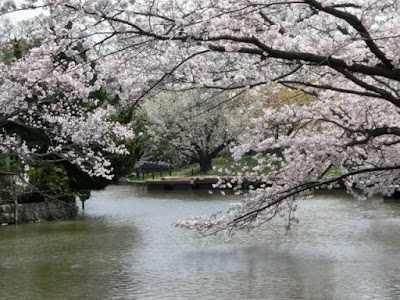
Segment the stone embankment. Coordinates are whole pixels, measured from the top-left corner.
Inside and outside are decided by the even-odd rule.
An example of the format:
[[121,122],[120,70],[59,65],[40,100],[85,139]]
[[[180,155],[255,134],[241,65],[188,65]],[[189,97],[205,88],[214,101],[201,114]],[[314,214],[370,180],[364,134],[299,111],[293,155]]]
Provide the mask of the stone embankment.
[[39,222],[51,220],[57,220],[68,219],[75,216],[77,212],[77,206],[73,203],[68,203],[61,201],[42,202],[36,203],[28,203],[18,204],[16,210],[15,203],[2,203],[0,198],[0,225],[4,225],[26,223]]

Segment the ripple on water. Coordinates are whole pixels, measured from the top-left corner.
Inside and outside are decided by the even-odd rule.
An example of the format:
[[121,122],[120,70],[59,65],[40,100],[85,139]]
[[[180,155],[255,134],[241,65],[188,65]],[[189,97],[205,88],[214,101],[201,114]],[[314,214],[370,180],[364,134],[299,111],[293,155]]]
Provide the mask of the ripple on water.
[[0,299],[218,299],[395,299],[400,293],[400,239],[397,234],[400,229],[400,205],[395,202],[386,202],[378,198],[359,203],[339,192],[319,193],[315,198],[299,202],[300,225],[295,225],[287,235],[282,220],[277,220],[250,233],[241,232],[232,237],[223,236],[199,238],[188,231],[176,228],[170,225],[177,220],[190,215],[204,215],[227,207],[239,199],[200,192],[178,191],[148,192],[141,187],[123,186],[112,186],[103,191],[94,193],[91,199],[86,202],[86,209],[77,220],[69,222],[54,222],[0,227],[0,278],[8,278],[0,281]]

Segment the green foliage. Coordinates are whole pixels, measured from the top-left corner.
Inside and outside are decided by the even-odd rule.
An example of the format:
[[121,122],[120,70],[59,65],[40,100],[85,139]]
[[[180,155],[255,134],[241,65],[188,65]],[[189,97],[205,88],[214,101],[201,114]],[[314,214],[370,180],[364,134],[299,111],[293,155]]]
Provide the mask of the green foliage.
[[28,46],[26,42],[23,40],[16,40],[15,38],[13,48],[13,54],[15,58],[19,59],[23,57],[27,51],[28,50]]
[[50,163],[41,163],[36,166],[32,168],[28,171],[29,181],[36,188],[47,195],[52,196],[58,196],[66,194],[69,190],[68,180],[68,176],[67,172],[63,166]]
[[16,59],[20,59],[28,52],[31,47],[31,45],[29,45],[25,39],[14,39],[14,40],[7,42],[9,43],[9,47],[8,47],[1,53],[0,57],[1,61],[2,61],[7,64],[10,64],[12,60]]
[[[316,100],[315,96],[310,94],[306,93],[300,89],[282,88],[278,92],[272,93],[271,90],[261,90],[259,94],[255,96],[249,93],[246,96],[246,98],[254,101],[257,99],[260,99],[265,107],[269,107],[273,108],[278,109],[285,105],[291,105],[295,104],[300,106],[303,105],[307,105],[312,102]],[[280,85],[276,84],[272,86],[272,90]]]
[[117,156],[111,159],[111,164],[114,169],[113,173],[116,179],[129,175],[134,171],[136,163],[142,155],[143,153],[142,145],[138,139],[136,139],[129,141],[125,141],[125,145],[130,153],[129,155]]
[[0,172],[11,173],[18,173],[20,170],[21,166],[19,162],[13,156],[9,156],[5,154],[0,156]]
[[68,162],[63,162],[62,164],[68,175],[68,188],[71,193],[75,194],[79,194],[83,191],[99,190],[103,189],[107,186],[109,182],[107,179],[100,177],[92,177],[78,168],[76,165],[71,164]]

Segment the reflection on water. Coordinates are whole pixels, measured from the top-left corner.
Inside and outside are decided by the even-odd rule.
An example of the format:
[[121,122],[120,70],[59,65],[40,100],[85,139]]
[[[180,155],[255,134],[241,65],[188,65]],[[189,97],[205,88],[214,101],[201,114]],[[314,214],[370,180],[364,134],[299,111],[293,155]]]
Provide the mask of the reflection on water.
[[121,186],[111,186],[105,191],[94,193],[91,199],[86,202],[86,211],[75,221],[45,223],[0,227],[0,299],[395,299],[400,298],[400,239],[398,234],[400,227],[400,205],[397,201],[385,202],[379,198],[360,203],[339,192],[321,192],[312,199],[301,201],[299,215],[301,223],[292,228],[289,234],[285,233],[283,221],[278,220],[249,233],[240,233],[232,237],[225,236],[198,238],[191,232],[175,228],[170,224],[181,218],[191,215],[202,215],[228,207],[230,203],[239,200],[233,196],[208,195],[207,191],[146,191],[143,187]]

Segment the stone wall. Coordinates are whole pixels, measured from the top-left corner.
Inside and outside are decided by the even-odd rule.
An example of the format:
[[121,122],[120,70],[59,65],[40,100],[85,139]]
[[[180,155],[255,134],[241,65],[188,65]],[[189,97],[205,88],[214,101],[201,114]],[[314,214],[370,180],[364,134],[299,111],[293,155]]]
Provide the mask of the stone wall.
[[[75,203],[67,203],[60,201],[53,201],[49,202],[29,203],[18,204],[18,208],[17,215],[18,218],[17,223],[23,223],[38,222],[52,220],[57,220],[68,219],[75,216],[77,212],[77,207]],[[0,203],[0,225],[15,224],[15,205],[12,203]]]

